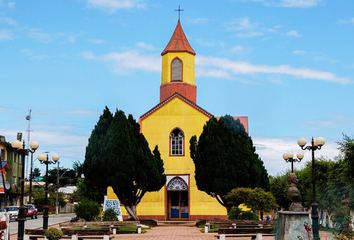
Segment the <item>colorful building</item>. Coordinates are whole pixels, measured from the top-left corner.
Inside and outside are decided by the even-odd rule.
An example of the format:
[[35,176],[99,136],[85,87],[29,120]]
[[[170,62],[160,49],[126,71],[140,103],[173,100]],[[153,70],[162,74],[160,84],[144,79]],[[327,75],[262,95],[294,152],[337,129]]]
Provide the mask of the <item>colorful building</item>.
[[[162,68],[160,92],[160,103],[148,111],[139,118],[139,122],[142,132],[152,148],[157,144],[164,162],[164,167],[167,177],[167,181],[164,187],[158,192],[147,192],[137,207],[137,214],[140,219],[175,220],[184,220],[211,219],[215,218],[226,219],[227,215],[226,209],[213,198],[204,192],[198,190],[194,176],[195,167],[193,162],[189,155],[189,140],[193,135],[200,136],[204,125],[213,115],[197,105],[197,88],[195,84],[195,56],[196,54],[190,45],[182,29],[180,21],[178,21],[177,26],[168,44],[161,54],[162,56]],[[248,132],[248,117],[234,117],[239,118],[245,127]],[[116,198],[111,188],[109,188],[107,195],[108,199]],[[128,215],[123,211],[123,217]]]

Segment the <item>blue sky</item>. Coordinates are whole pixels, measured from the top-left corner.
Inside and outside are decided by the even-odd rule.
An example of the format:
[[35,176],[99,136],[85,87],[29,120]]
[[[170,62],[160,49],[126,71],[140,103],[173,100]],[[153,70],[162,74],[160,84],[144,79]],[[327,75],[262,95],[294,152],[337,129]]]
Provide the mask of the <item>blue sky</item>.
[[[62,166],[71,167],[74,160],[83,161],[87,142],[93,128],[106,105],[113,111],[117,108],[133,115],[136,119],[159,102],[159,89],[161,78],[161,52],[167,44],[177,24],[178,14],[174,10],[181,6],[181,24],[188,39],[196,54],[197,104],[216,116],[226,115],[249,116],[249,132],[269,173],[274,175],[291,167],[282,158],[283,152],[292,151],[296,154],[300,149],[296,144],[298,137],[304,137],[310,141],[311,137],[323,136],[327,143],[316,155],[331,158],[339,155],[336,142],[342,140],[342,134],[354,134],[354,114],[351,106],[354,101],[353,89],[354,75],[354,11],[354,0],[234,0],[212,1],[112,0],[14,1],[0,0],[0,133],[10,142],[14,140],[17,132],[22,132],[27,140],[28,121],[24,118],[32,108],[31,139],[40,142],[38,153],[46,151],[59,154]],[[298,168],[310,159],[310,152],[306,152],[303,162],[294,166]],[[35,161],[35,167],[44,168],[39,162]]]

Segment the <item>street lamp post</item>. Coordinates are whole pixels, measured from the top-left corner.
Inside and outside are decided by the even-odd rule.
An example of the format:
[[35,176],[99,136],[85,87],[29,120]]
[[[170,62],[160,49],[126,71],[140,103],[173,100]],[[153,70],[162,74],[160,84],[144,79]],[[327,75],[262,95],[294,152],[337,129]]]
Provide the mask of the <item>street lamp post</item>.
[[50,164],[54,164],[59,160],[59,156],[58,154],[54,154],[52,157],[52,160],[54,161],[49,161],[49,158],[48,153],[50,152],[46,152],[46,154],[42,154],[44,153],[38,155],[38,159],[41,163],[46,165],[46,176],[45,195],[45,205],[43,208],[43,228],[44,230],[48,229],[48,217],[49,219],[48,212],[48,171],[48,165]]
[[24,188],[25,160],[25,155],[29,152],[34,153],[35,151],[39,146],[38,142],[33,140],[30,144],[31,149],[25,149],[25,144],[24,140],[23,143],[19,140],[14,140],[12,143],[12,147],[20,153],[22,158],[22,165],[21,186],[21,194],[19,211],[18,220],[17,218],[18,224],[18,240],[23,240],[24,236],[24,230],[26,218],[26,208],[24,205]]
[[[29,196],[29,203],[32,204],[32,186],[33,172],[32,174],[33,166],[33,154],[38,147],[39,147],[39,143],[36,141],[32,141],[31,144],[31,146],[32,150],[28,150],[31,152],[31,164],[30,175],[30,179]],[[33,146],[36,147],[35,150],[34,148],[33,150]],[[34,145],[32,146],[32,143]]]
[[291,173],[295,172],[293,170],[293,163],[296,162],[301,162],[302,158],[303,160],[304,154],[300,153],[297,154],[297,158],[293,158],[293,153],[291,152],[287,152],[289,153],[285,153],[283,154],[283,158],[287,163],[290,162],[291,162]]
[[312,137],[311,145],[305,147],[306,143],[306,139],[304,138],[299,138],[298,140],[298,144],[301,148],[303,150],[307,150],[312,151],[312,175],[313,195],[313,199],[311,211],[312,224],[313,230],[313,234],[314,240],[320,240],[319,233],[319,227],[318,218],[319,220],[318,211],[318,205],[316,201],[315,179],[315,160],[314,153],[316,150],[320,150],[325,143],[325,139],[322,137],[314,138]]

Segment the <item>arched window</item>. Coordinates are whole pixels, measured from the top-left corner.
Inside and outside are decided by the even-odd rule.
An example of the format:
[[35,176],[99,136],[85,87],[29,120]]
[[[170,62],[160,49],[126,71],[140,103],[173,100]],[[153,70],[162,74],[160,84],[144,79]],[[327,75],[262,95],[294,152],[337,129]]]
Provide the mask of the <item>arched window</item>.
[[184,141],[184,137],[183,132],[179,129],[177,128],[171,132],[170,137],[170,155],[184,155],[184,145],[183,147]]
[[172,63],[172,81],[182,81],[182,62],[179,58],[175,58]]
[[188,186],[186,182],[181,178],[180,177],[176,177],[172,179],[171,179],[167,186],[167,190],[188,190]]

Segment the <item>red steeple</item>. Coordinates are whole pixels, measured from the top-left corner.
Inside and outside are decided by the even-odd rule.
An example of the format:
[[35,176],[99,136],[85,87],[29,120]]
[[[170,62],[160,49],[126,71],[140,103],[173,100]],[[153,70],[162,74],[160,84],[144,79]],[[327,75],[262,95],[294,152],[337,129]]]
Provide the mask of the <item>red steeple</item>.
[[168,52],[186,52],[196,55],[196,54],[193,49],[190,45],[184,33],[180,23],[180,20],[178,20],[178,23],[174,32],[168,44],[164,50],[161,54],[162,56]]

